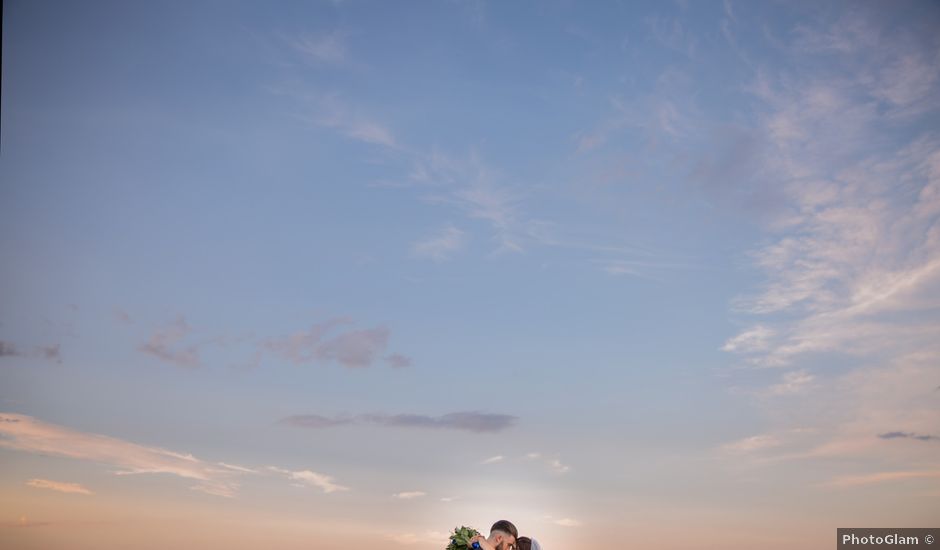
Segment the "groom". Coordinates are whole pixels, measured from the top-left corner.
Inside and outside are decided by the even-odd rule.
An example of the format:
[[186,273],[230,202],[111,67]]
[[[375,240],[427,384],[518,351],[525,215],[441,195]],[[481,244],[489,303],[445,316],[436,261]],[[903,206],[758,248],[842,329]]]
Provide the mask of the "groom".
[[471,547],[474,542],[479,543],[481,550],[514,550],[518,533],[517,528],[510,522],[506,520],[498,520],[491,528],[489,538],[484,538],[481,534],[471,538],[470,543]]

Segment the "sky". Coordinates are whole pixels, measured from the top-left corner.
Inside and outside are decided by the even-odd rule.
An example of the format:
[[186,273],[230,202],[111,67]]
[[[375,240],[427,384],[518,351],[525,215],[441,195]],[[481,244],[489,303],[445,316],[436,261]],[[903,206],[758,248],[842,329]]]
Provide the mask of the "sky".
[[10,0],[4,3],[0,210],[0,546],[20,548],[440,549],[458,524],[484,529],[505,518],[548,548],[830,549],[837,527],[934,527],[940,505],[940,115],[940,6],[935,2],[501,2],[489,1],[67,2]]

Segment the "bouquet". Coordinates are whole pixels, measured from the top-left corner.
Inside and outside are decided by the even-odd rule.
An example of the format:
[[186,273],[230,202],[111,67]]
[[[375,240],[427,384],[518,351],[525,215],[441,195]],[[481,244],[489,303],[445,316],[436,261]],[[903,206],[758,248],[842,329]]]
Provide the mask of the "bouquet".
[[476,529],[464,526],[457,528],[456,527],[450,537],[450,543],[444,550],[466,550],[470,548],[470,539],[475,536],[480,534]]

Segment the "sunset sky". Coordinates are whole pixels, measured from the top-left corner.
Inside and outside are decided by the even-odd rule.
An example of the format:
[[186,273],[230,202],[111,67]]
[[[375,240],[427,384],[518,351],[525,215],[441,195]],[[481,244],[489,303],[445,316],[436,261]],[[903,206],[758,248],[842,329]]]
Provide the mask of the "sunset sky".
[[548,550],[607,548],[750,550],[832,549],[837,527],[936,527],[940,500],[940,10],[938,2],[625,2],[407,1],[189,2],[8,0],[4,2],[0,199],[0,548],[442,550],[450,529],[509,519]]

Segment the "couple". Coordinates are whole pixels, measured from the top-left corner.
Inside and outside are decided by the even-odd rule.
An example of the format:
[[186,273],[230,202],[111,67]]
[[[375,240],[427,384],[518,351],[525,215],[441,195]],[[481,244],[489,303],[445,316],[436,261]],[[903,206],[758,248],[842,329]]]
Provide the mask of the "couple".
[[477,535],[470,540],[471,549],[474,543],[478,543],[480,550],[541,550],[541,547],[537,541],[528,537],[519,537],[517,529],[514,524],[506,520],[498,520],[491,528],[489,537],[485,538],[481,535]]

